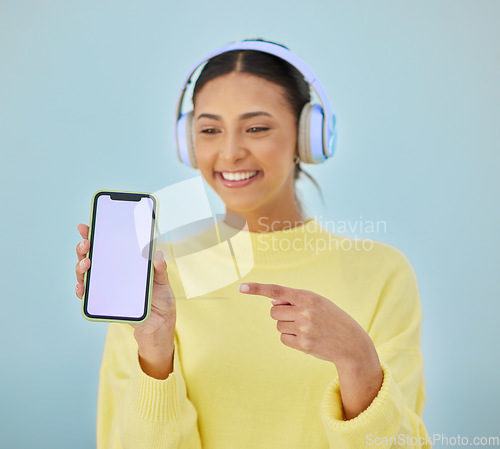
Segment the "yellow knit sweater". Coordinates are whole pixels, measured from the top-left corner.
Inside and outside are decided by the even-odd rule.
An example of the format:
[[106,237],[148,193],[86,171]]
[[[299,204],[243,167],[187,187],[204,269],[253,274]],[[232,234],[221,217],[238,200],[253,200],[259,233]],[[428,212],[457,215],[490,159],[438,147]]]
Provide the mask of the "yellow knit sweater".
[[[169,278],[176,296],[177,312],[174,370],[165,381],[154,379],[143,373],[138,362],[137,347],[132,327],[126,324],[110,324],[101,366],[98,405],[97,440],[99,449],[109,448],[250,449],[338,448],[343,449],[389,446],[430,447],[428,436],[421,418],[425,399],[422,356],[420,346],[421,308],[416,277],[406,257],[394,247],[380,242],[358,241],[334,234],[320,225],[316,218],[310,218],[302,226],[264,233],[249,232],[253,249],[253,268],[241,278],[212,292],[186,299],[189,286],[182,282],[175,260],[167,260]],[[244,281],[270,283],[310,290],[331,300],[355,319],[372,338],[378,353],[384,375],[383,384],[377,396],[366,410],[352,420],[344,421],[341,397],[336,368],[333,364],[284,345],[270,313],[270,299],[238,293],[238,285]],[[213,243],[213,228],[188,241],[210,247]],[[223,272],[233,261],[215,254],[212,265]],[[234,233],[234,229],[220,222],[218,229],[221,236]],[[173,246],[164,243],[158,245],[168,257]],[[200,280],[208,274],[200,271]]]

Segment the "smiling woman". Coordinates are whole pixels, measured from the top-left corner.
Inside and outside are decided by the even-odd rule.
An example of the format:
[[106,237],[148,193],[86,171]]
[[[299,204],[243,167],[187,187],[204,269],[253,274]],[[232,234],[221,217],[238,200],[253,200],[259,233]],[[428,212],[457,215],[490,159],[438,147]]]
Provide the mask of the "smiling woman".
[[[194,122],[196,157],[200,169],[206,180],[223,199],[230,213],[240,213],[244,210],[250,230],[259,230],[257,222],[259,216],[276,216],[286,211],[294,220],[304,218],[306,212],[296,193],[295,184],[301,174],[306,176],[320,189],[315,180],[301,168],[297,145],[297,134],[301,113],[311,98],[309,86],[300,71],[288,62],[272,54],[250,50],[234,50],[217,55],[208,62],[197,80],[193,92]],[[241,191],[237,191],[239,207],[232,202],[233,209],[224,198],[235,194],[220,186],[231,189],[248,186],[251,182],[223,182],[246,177],[237,173],[247,173],[257,171],[255,181],[263,180],[259,189],[269,192],[267,198],[260,197],[257,191],[247,194],[246,203]],[[247,150],[264,165],[260,168],[240,167],[237,154],[239,148],[246,148],[247,143],[251,144]],[[225,146],[220,167],[212,167],[213,176],[207,176],[210,169],[205,163],[221,145]],[[208,111],[207,106],[223,112],[219,113]],[[265,210],[259,210],[263,200],[267,205]],[[278,204],[277,214],[270,214]],[[256,195],[249,203],[248,195]],[[213,134],[223,134],[214,138]],[[229,111],[235,116],[228,116]]]
[[302,218],[294,197],[294,157],[297,156],[297,118],[285,100],[285,93],[282,87],[255,75],[238,72],[232,72],[209,81],[194,97],[195,151],[198,166],[204,178],[225,203],[227,214],[236,214],[244,216],[251,231],[258,231],[258,219],[266,215],[273,221],[289,220],[298,221]]
[[[319,164],[333,155],[336,139],[335,117],[324,91],[311,70],[288,50],[276,44],[245,40],[217,52],[208,60],[194,87],[192,112],[177,115],[177,143],[180,160],[197,169],[226,205],[226,219],[187,240],[211,254],[210,265],[196,265],[189,280],[199,288],[210,276],[217,277],[235,260],[252,260],[245,275],[214,291],[189,299],[181,279],[183,263],[178,259],[166,264],[159,250],[155,255],[152,303],[150,319],[139,325],[110,324],[100,375],[98,415],[98,448],[148,448],[209,449],[270,448],[346,449],[367,447],[367,435],[391,440],[403,434],[423,447],[429,442],[422,418],[425,393],[420,345],[421,310],[417,282],[409,261],[398,249],[377,241],[365,246],[326,230],[315,217],[307,217],[296,198],[294,187],[300,161]],[[223,257],[213,247],[212,232],[231,237],[232,250]],[[85,255],[88,227],[79,227],[84,242],[76,250],[84,264],[76,264],[79,281],[88,267]],[[247,225],[238,235],[229,218],[239,215]],[[317,92],[322,104],[310,104],[310,86]],[[83,289],[77,284],[77,296]]]

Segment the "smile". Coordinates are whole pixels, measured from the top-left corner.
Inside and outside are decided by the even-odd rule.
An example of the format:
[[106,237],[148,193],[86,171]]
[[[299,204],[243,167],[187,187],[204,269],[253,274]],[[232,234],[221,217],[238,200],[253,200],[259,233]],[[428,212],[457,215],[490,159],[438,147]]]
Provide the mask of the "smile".
[[239,181],[244,179],[248,179],[256,175],[258,171],[250,171],[246,172],[221,172],[223,178],[227,180],[234,181]]
[[256,171],[251,171],[229,172],[217,172],[217,176],[223,185],[230,188],[241,187],[247,186],[253,182],[257,179],[261,177],[262,171],[258,170]]

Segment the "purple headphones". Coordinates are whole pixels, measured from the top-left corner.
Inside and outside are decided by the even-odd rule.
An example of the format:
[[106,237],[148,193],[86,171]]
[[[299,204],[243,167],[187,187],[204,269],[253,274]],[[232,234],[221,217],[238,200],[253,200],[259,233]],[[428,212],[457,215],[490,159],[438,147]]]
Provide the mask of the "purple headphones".
[[314,91],[319,99],[320,104],[306,103],[301,112],[298,128],[298,151],[301,162],[312,164],[318,164],[333,156],[336,148],[337,138],[337,129],[336,118],[325,90],[310,67],[300,58],[283,46],[269,42],[252,40],[235,43],[222,47],[208,55],[195,65],[185,80],[178,100],[176,114],[177,119],[176,128],[176,146],[179,159],[185,164],[193,168],[197,168],[194,149],[193,112],[183,113],[181,111],[185,93],[190,83],[193,75],[199,67],[213,57],[223,53],[235,50],[255,50],[274,55],[288,62],[301,72],[305,80]]

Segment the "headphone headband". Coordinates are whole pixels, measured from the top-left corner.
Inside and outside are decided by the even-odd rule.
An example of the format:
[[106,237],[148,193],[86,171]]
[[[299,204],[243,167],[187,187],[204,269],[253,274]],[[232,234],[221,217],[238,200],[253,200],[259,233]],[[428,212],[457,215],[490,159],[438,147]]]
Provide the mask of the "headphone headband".
[[230,44],[222,47],[212,52],[197,63],[186,78],[180,93],[177,105],[176,118],[178,121],[182,114],[182,106],[186,90],[191,82],[191,78],[199,67],[213,57],[228,52],[236,50],[253,50],[271,54],[289,63],[302,73],[305,81],[312,87],[320,101],[324,113],[322,138],[323,144],[323,152],[325,160],[333,155],[334,149],[336,147],[337,133],[336,119],[331,104],[324,88],[312,69],[299,57],[281,45],[263,41],[248,40]]

